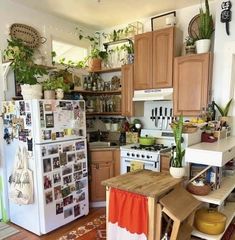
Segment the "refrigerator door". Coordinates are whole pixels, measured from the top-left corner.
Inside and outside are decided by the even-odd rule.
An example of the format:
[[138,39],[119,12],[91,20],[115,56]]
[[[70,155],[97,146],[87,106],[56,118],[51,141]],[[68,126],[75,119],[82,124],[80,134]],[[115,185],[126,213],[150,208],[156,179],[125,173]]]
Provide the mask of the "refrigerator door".
[[[33,146],[32,141],[32,130],[31,111],[30,113],[31,106],[27,104],[25,109],[25,101],[16,102],[3,102],[3,117],[4,129],[3,152],[3,161],[1,165],[4,169],[3,173],[4,195],[7,211],[8,216],[11,222],[39,235],[41,234],[39,217],[35,216],[39,216],[38,193],[37,177],[36,164],[34,156]],[[13,171],[15,163],[15,157],[18,147],[24,148],[25,146],[28,151],[28,166],[33,172],[34,199],[32,204],[24,205],[19,205],[14,203],[8,199],[8,193],[9,185],[8,180]]]
[[36,145],[37,165],[38,172],[42,174],[38,178],[40,218],[41,232],[44,234],[49,232],[75,219],[88,214],[89,209],[88,196],[88,177],[87,154],[86,139],[76,139],[78,140],[48,144]]
[[84,100],[32,100],[32,110],[33,114],[32,118],[34,123],[34,140],[36,144],[41,144],[46,143],[63,141],[86,137],[86,132],[85,109],[85,104]]

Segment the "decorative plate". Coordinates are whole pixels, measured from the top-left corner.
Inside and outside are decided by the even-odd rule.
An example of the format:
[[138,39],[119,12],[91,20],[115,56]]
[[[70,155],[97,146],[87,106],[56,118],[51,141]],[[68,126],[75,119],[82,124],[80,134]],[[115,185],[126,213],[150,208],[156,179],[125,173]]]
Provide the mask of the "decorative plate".
[[40,35],[38,31],[32,27],[27,25],[18,23],[15,23],[11,25],[10,30],[10,34],[12,38],[16,38],[22,40],[23,43],[27,46],[31,48],[36,48],[41,44],[46,42],[46,38],[40,37]]
[[188,29],[188,33],[190,37],[195,39],[196,38],[198,37],[199,33],[199,22],[200,14],[197,14],[197,15],[193,17],[189,23]]

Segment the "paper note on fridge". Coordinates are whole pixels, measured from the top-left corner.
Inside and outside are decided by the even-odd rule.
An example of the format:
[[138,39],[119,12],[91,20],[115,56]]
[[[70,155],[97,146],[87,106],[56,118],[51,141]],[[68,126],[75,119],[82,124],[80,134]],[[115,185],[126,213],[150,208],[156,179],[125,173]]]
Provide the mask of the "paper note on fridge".
[[131,161],[130,166],[130,170],[131,172],[134,171],[142,169],[144,169],[144,163],[137,161]]

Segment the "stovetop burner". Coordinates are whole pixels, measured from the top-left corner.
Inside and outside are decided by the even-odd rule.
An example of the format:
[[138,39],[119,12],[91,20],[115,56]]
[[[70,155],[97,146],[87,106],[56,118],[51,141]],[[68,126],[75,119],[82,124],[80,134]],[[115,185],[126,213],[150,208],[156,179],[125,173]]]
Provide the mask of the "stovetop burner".
[[163,149],[165,149],[169,147],[162,145],[164,144],[156,144],[154,145],[149,146],[143,145],[139,145],[131,146],[131,149],[139,150],[152,151],[154,152],[159,151]]

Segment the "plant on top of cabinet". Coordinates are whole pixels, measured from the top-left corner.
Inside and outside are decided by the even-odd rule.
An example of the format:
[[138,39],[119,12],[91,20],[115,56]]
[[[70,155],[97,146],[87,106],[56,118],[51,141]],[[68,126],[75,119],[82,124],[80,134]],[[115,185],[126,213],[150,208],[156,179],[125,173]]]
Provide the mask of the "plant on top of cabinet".
[[89,59],[90,60],[89,65],[89,70],[92,71],[96,71],[101,69],[101,62],[102,60],[107,61],[108,55],[109,54],[105,51],[102,51],[98,48],[100,48],[100,34],[102,33],[96,32],[94,33],[96,34],[89,36],[91,35],[84,35],[83,31],[80,28],[79,33],[79,40],[86,39],[89,41],[90,41],[90,48],[91,46],[90,54],[84,59],[84,63],[87,63]]
[[[38,84],[38,78],[47,73],[47,71],[42,67],[34,64],[33,58],[35,50],[25,45],[22,40],[16,38],[12,38],[7,40],[8,44],[4,52],[4,56],[11,61],[10,67],[14,70],[16,76],[16,80],[21,86],[21,92],[23,96],[24,100],[35,98],[41,98],[42,94],[42,88],[40,84]],[[31,93],[28,91],[34,91]]]
[[185,154],[185,150],[182,150],[182,144],[181,146],[182,141],[183,123],[183,117],[181,114],[177,122],[173,122],[171,126],[172,127],[175,143],[175,147],[172,148],[171,165],[170,169],[170,173],[173,177],[178,178],[184,177],[185,169],[182,164],[183,163],[183,159]]
[[195,39],[189,36],[188,35],[185,39],[185,48],[186,54],[195,53]]
[[203,53],[208,52],[210,48],[211,38],[212,35],[214,31],[214,27],[213,20],[212,16],[210,12],[208,0],[205,0],[205,11],[204,13],[203,8],[200,8],[199,19],[199,27],[198,36],[195,38],[197,39],[196,44],[197,53]]

